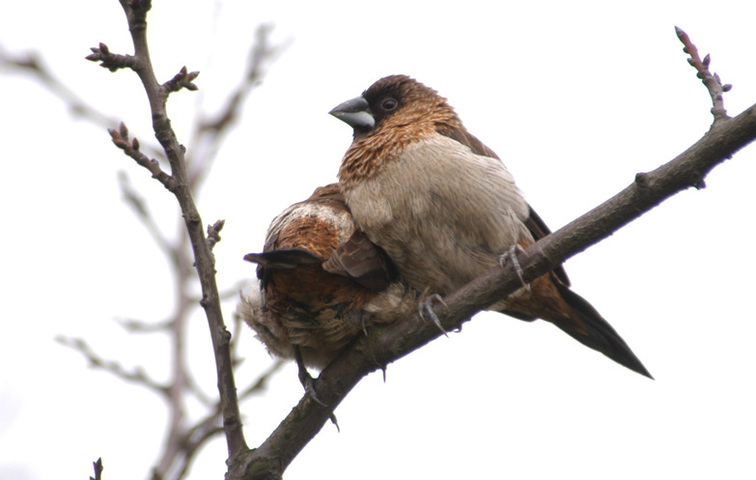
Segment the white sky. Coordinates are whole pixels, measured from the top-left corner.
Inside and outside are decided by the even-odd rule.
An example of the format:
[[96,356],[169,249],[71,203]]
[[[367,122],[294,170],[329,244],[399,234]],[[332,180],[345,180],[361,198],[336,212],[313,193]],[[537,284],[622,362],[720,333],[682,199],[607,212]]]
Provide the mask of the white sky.
[[[216,248],[220,286],[227,287],[255,272],[240,257],[260,249],[271,217],[333,179],[352,132],[326,113],[385,74],[408,73],[447,96],[469,129],[502,157],[537,211],[554,230],[629,184],[636,172],[650,170],[674,157],[703,135],[711,123],[709,98],[684,56],[672,26],[684,27],[703,54],[712,53],[712,69],[734,87],[725,100],[732,116],[756,102],[753,23],[756,8],[746,2],[639,2],[621,7],[615,2],[519,2],[493,7],[493,2],[471,1],[445,6],[438,2],[274,2],[157,0],[148,19],[153,61],[165,81],[183,65],[200,72],[200,92],[173,94],[168,109],[183,142],[199,98],[210,112],[237,79],[257,24],[275,22],[275,39],[292,42],[246,105],[244,120],[233,131],[199,200],[204,223],[226,218],[223,240]],[[506,478],[529,479],[574,478],[753,478],[756,435],[754,268],[756,147],[750,146],[707,177],[708,189],[686,191],[566,264],[576,291],[588,299],[617,329],[657,379],[651,382],[588,350],[545,322],[529,324],[493,314],[479,315],[460,332],[441,339],[389,367],[386,384],[377,373],[364,380],[337,410],[341,434],[328,424],[286,471],[287,480],[314,478]],[[159,379],[167,375],[167,343],[163,337],[127,337],[112,319],[123,316],[160,321],[171,311],[171,278],[164,261],[120,197],[115,173],[126,171],[172,235],[175,200],[143,170],[111,146],[107,133],[69,116],[58,100],[26,78],[0,72],[0,136],[4,160],[0,183],[3,316],[0,335],[0,479],[84,479],[91,474],[91,462],[102,456],[107,480],[145,478],[162,441],[164,406],[155,395],[88,368],[80,355],[53,342],[56,335],[83,336],[102,354],[130,366],[143,365]],[[125,21],[117,1],[18,2],[0,18],[0,42],[11,51],[32,48],[40,51],[58,74],[89,102],[125,123],[146,144],[152,136],[146,102],[135,74],[123,71],[113,74],[82,59],[101,40],[116,52],[131,53]],[[292,364],[275,379],[265,397],[243,403],[247,441],[256,446],[296,403],[302,393]],[[190,344],[193,367],[206,391],[214,393],[215,381],[206,323],[197,315]],[[237,385],[247,385],[270,361],[247,330],[241,340],[247,360],[237,374]],[[203,451],[190,478],[222,478],[226,443],[220,438]]]

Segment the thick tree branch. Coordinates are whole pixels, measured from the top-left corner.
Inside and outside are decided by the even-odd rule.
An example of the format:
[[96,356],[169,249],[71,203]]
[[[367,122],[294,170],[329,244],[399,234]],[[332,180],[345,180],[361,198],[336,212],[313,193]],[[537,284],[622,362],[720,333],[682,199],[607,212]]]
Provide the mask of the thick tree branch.
[[[675,159],[651,172],[637,174],[633,183],[610,199],[569,224],[532,245],[520,259],[523,279],[528,282],[555,268],[567,259],[600,241],[677,193],[690,187],[704,187],[704,179],[710,170],[756,138],[756,104],[734,118],[715,113],[715,123],[707,134]],[[324,370],[314,384],[318,398],[330,407],[324,407],[305,395],[282,423],[259,447],[240,456],[230,466],[227,479],[278,479],[292,460],[319,431],[337,406],[362,377],[398,359],[441,335],[435,325],[423,321],[416,315],[385,326],[376,326]],[[520,288],[521,280],[509,262],[504,268],[496,267],[444,299],[446,306],[435,309],[445,329],[450,330],[458,328],[478,311]],[[686,43],[686,51],[692,52]],[[713,98],[715,104],[721,100]]]

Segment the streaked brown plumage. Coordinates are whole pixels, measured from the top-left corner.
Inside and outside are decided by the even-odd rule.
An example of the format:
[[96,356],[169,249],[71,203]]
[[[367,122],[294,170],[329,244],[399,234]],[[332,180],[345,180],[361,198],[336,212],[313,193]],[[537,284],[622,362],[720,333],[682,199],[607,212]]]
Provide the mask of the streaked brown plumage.
[[[359,96],[336,107],[331,113],[354,128],[354,139],[343,160],[338,176],[346,202],[358,226],[372,242],[384,249],[405,280],[416,289],[447,295],[497,264],[502,255],[516,245],[526,248],[551,231],[523,198],[512,176],[493,151],[467,131],[451,106],[435,91],[404,75],[393,75],[379,80]],[[554,324],[577,340],[638,373],[651,376],[623,340],[589,303],[570,290],[567,276],[562,267],[531,282],[530,289],[522,288],[490,308],[524,320],[544,319]]]
[[272,221],[262,253],[245,255],[245,260],[258,263],[257,274],[261,284],[260,289],[243,296],[239,308],[240,315],[253,329],[272,355],[287,359],[295,358],[297,347],[305,364],[321,369],[325,368],[345,346],[362,333],[367,325],[387,322],[417,310],[417,299],[396,278],[395,270],[383,252],[357,231],[337,183],[316,189],[310,198],[288,208]]

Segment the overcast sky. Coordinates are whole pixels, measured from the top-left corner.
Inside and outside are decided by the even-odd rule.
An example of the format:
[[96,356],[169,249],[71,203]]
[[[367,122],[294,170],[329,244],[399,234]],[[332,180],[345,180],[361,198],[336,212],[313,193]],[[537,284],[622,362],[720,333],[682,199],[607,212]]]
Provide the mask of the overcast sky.
[[[148,19],[153,60],[159,77],[167,81],[182,66],[201,71],[198,92],[175,93],[168,104],[174,127],[183,142],[198,106],[211,113],[238,78],[258,23],[275,23],[274,40],[290,44],[246,104],[244,116],[229,137],[198,202],[205,223],[226,219],[222,242],[215,248],[219,285],[226,288],[255,273],[241,256],[261,249],[269,221],[285,207],[308,196],[315,187],[334,181],[342,154],[351,142],[351,129],[326,113],[386,74],[406,73],[441,92],[457,110],[468,128],[502,157],[529,201],[554,230],[626,187],[638,172],[651,170],[675,157],[702,136],[711,125],[710,101],[674,34],[674,25],[684,28],[732,90],[724,99],[732,116],[756,102],[753,23],[756,8],[746,2],[585,2],[407,2],[274,2],[157,0]],[[756,316],[753,312],[756,146],[750,146],[710,173],[706,189],[685,191],[566,264],[575,291],[590,301],[625,339],[657,380],[648,380],[587,349],[545,322],[525,323],[495,314],[478,315],[458,333],[442,338],[388,367],[386,384],[378,373],[365,378],[336,410],[342,432],[328,424],[287,469],[286,479],[503,478],[532,479],[577,478],[753,478],[756,446]],[[167,232],[174,234],[175,200],[145,171],[115,149],[102,129],[73,118],[59,101],[30,79],[0,70],[0,140],[4,149],[0,184],[3,317],[0,324],[0,480],[86,479],[93,461],[102,456],[107,480],[145,478],[162,441],[165,406],[156,395],[88,368],[83,357],[53,341],[56,334],[85,337],[100,353],[129,367],[143,365],[158,378],[166,378],[168,348],[164,337],[127,337],[113,320],[117,317],[160,321],[171,312],[172,280],[166,263],[120,196],[116,172],[125,171],[154,208]],[[118,53],[132,53],[125,18],[117,1],[52,2],[18,2],[0,18],[0,43],[9,51],[36,49],[67,84],[100,110],[123,121],[146,144],[152,137],[147,102],[134,73],[111,73],[82,58],[100,41]],[[242,404],[248,444],[259,445],[302,396],[294,365],[278,374],[264,397]],[[199,314],[193,322],[190,352],[193,367],[205,391],[214,393],[215,377],[206,323]],[[241,338],[245,363],[237,373],[237,385],[247,385],[271,360],[247,330]],[[220,438],[202,452],[190,478],[223,478],[226,443]]]

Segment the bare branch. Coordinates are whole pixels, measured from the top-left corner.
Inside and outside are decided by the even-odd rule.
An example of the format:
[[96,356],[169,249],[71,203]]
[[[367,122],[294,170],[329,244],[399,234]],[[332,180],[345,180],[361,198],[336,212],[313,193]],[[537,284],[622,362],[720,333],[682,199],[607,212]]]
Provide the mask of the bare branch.
[[285,362],[279,359],[274,362],[270,367],[259,376],[257,380],[241,391],[239,395],[240,400],[249,398],[254,395],[259,394],[266,389],[270,378],[284,366]]
[[168,387],[149,378],[142,367],[137,367],[132,371],[128,371],[116,361],[105,359],[96,354],[84,339],[59,336],[55,340],[63,345],[73,349],[80,353],[88,360],[91,367],[103,369],[124,380],[130,382],[143,386],[162,395],[168,394]]
[[128,156],[135,160],[140,165],[147,169],[153,175],[151,176],[159,181],[170,191],[174,191],[176,187],[176,183],[174,178],[162,170],[158,161],[148,157],[139,150],[140,145],[136,138],[129,142],[129,133],[124,123],[121,123],[119,130],[113,129],[109,129],[108,131],[114,144],[123,151]]
[[172,79],[163,84],[163,88],[168,92],[176,92],[184,88],[194,92],[198,89],[197,85],[191,82],[199,75],[199,71],[190,72],[188,73],[185,65]]
[[102,472],[104,468],[100,457],[96,462],[93,462],[93,466],[95,474],[95,477],[89,477],[89,480],[102,480]]
[[108,128],[118,125],[118,120],[107,116],[89,105],[55,76],[53,74],[37,53],[31,51],[18,54],[12,54],[6,51],[0,45],[0,66],[7,67],[29,74],[44,85],[48,90],[66,104],[73,115],[86,119],[100,126]]
[[725,110],[724,105],[723,93],[731,90],[732,85],[728,84],[723,85],[719,76],[715,73],[712,74],[709,69],[711,57],[708,53],[703,60],[699,56],[697,48],[692,42],[687,34],[679,27],[675,27],[676,34],[684,46],[683,51],[691,56],[687,62],[696,69],[698,78],[700,78],[706,87],[712,99],[713,106],[711,111],[714,117],[715,124],[720,120],[730,118]]
[[115,321],[123,328],[130,333],[151,333],[169,330],[172,323],[171,321],[165,321],[157,323],[150,323],[140,320],[116,318]]
[[[119,183],[125,203],[130,206],[160,249],[171,262],[174,266],[178,262],[177,257],[181,254],[176,247],[169,242],[155,221],[144,198],[133,188],[127,174],[121,171],[118,176]],[[152,168],[154,164],[150,162]]]
[[[219,402],[208,402],[212,407],[210,411],[205,417],[194,424],[191,428],[183,430],[180,434],[175,435],[161,458],[160,464],[154,468],[151,476],[152,480],[162,480],[165,476],[165,472],[172,471],[174,478],[183,478],[187,472],[194,458],[203,444],[224,431],[221,425],[221,408]],[[283,362],[279,361],[274,363],[264,372],[247,388],[243,390],[240,398],[246,398],[263,392],[267,387],[268,379],[283,366]]]
[[218,113],[213,120],[206,120],[199,123],[198,134],[204,134],[210,131],[218,132],[223,130],[238,117],[243,103],[253,88],[259,84],[264,74],[264,68],[285,49],[286,45],[271,46],[269,38],[272,29],[272,25],[260,25],[256,32],[256,40],[250,50],[244,76],[237,87],[227,98],[225,105]]
[[[119,126],[120,120],[109,116],[91,106],[53,74],[44,61],[37,53],[31,51],[15,54],[5,51],[0,44],[0,67],[4,67],[31,75],[34,79],[40,81],[48,90],[65,104],[73,116],[83,119],[104,128],[113,128]],[[152,145],[142,145],[140,150],[148,152],[149,156],[155,156],[160,161],[164,160],[162,153]]]
[[101,67],[106,68],[112,72],[114,72],[122,68],[133,68],[135,64],[135,58],[130,55],[125,55],[110,53],[108,46],[101,42],[98,47],[89,48],[93,53],[85,57],[87,60],[95,62],[99,61]]
[[211,251],[217,243],[222,239],[219,234],[225,224],[225,220],[221,220],[216,221],[213,225],[208,225],[207,230],[207,241]]
[[[146,14],[152,4],[147,0],[119,0],[125,13],[134,46],[134,54],[127,65],[137,73],[147,94],[151,110],[155,135],[164,150],[171,167],[171,175],[164,174],[155,160],[151,160],[138,151],[138,142],[128,142],[128,132],[123,124],[119,131],[110,131],[115,144],[146,169],[175,195],[181,209],[194,255],[195,265],[200,281],[203,297],[200,303],[206,313],[214,349],[223,421],[230,459],[247,448],[243,435],[230,354],[230,335],[224,325],[216,282],[213,256],[208,241],[202,228],[202,222],[194,201],[186,170],[185,149],[178,141],[166,112],[165,103],[170,92],[178,86],[188,87],[197,73],[181,73],[165,86],[158,83],[151,63],[146,33]],[[180,394],[185,384],[184,369],[176,369],[173,374],[180,376],[170,390],[171,398]],[[101,45],[97,52],[93,51],[97,59],[114,66],[111,53]],[[180,408],[174,408],[171,415],[181,415]],[[175,445],[173,435],[169,441],[169,446]],[[175,418],[170,424],[178,425]]]
[[205,406],[212,407],[213,409],[217,409],[217,398],[208,396],[200,387],[197,383],[192,376],[187,374],[186,379],[186,390],[192,393],[196,399]]

